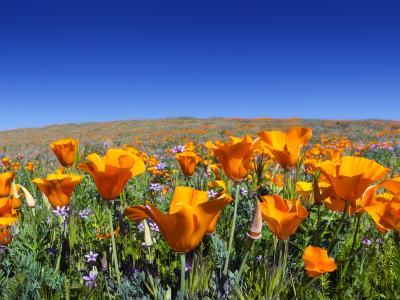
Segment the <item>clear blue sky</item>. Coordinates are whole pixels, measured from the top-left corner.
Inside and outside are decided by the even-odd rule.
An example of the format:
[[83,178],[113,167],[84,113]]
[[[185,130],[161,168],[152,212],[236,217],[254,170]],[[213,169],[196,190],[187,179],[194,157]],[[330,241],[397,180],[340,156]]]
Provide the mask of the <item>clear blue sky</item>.
[[58,123],[170,117],[179,116],[210,117],[214,116],[237,117],[296,117],[345,119],[362,118],[400,119],[400,0],[355,1],[349,0],[287,1],[283,0],[267,1],[246,0],[240,1],[197,0],[175,1],[130,0],[30,1],[1,1],[0,8],[0,100],[1,108],[0,129],[39,126]]

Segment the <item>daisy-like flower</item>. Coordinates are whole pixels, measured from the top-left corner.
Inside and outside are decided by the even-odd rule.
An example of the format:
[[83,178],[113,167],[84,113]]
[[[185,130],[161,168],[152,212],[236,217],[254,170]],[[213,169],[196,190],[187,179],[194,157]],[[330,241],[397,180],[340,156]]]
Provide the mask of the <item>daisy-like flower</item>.
[[82,279],[87,282],[85,283],[86,287],[96,287],[97,285],[97,275],[93,270],[89,272],[88,276],[83,276]]
[[98,256],[98,254],[93,252],[94,251],[90,251],[89,254],[84,255],[85,259],[85,260],[87,263],[92,262],[96,262],[96,260]]
[[60,216],[62,217],[67,215],[69,210],[69,207],[63,206],[57,206],[56,209],[53,210],[53,212],[56,216]]

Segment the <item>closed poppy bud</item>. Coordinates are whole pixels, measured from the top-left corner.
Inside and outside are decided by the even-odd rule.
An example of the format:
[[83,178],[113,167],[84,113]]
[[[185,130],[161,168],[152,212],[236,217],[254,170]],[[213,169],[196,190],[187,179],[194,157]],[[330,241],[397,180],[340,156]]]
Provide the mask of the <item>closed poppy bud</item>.
[[257,199],[256,202],[254,214],[250,229],[247,233],[246,233],[248,237],[255,240],[261,238],[262,226],[262,221],[261,206],[259,201]]
[[188,177],[193,175],[194,172],[197,164],[199,162],[199,158],[198,155],[194,152],[185,151],[177,154],[175,156],[179,164],[183,174]]
[[281,240],[285,240],[296,231],[299,226],[302,222],[309,214],[307,210],[302,206],[299,199],[295,200],[286,200],[282,198],[278,195],[273,195],[269,196],[262,196],[261,209],[263,219],[267,222],[269,228],[273,234],[277,236],[277,238]]
[[114,200],[119,196],[128,180],[133,177],[144,172],[145,168],[144,162],[137,156],[127,151],[119,149],[108,149],[105,156],[102,157],[94,153],[89,155],[87,158],[88,162],[79,164],[78,168],[90,174],[95,182],[98,192],[104,200]]
[[1,158],[3,159],[1,160],[5,168],[5,169],[9,170],[10,168],[10,161],[9,157],[3,157],[5,158]]
[[254,140],[249,136],[245,135],[241,140],[241,138],[231,137],[231,141],[224,143],[216,143],[213,150],[216,156],[220,162],[223,170],[226,176],[235,181],[239,181],[246,177],[249,171],[252,167],[252,157],[254,149],[258,146],[259,139]]
[[2,246],[6,246],[11,242],[12,238],[12,237],[7,227],[8,226],[2,225],[0,223],[0,245]]
[[294,166],[300,154],[300,152],[304,144],[311,138],[312,134],[312,130],[309,128],[295,127],[291,127],[287,132],[275,131],[262,131],[258,133],[261,138],[269,149],[275,160],[277,162],[284,168],[290,167]]
[[71,195],[75,187],[80,183],[82,179],[82,175],[58,174],[50,174],[45,178],[36,178],[31,181],[45,194],[53,208],[65,206],[65,207],[69,205]]
[[145,221],[147,220],[143,220],[144,230],[144,240],[145,246],[149,247],[153,245],[153,241],[151,236],[151,232],[147,222]]
[[317,277],[323,274],[328,272],[332,272],[336,270],[337,266],[334,259],[328,256],[327,250],[314,246],[308,246],[305,250],[302,258],[304,262],[306,273],[307,271],[308,276],[313,277]]
[[374,182],[383,179],[389,171],[389,169],[382,166],[373,160],[360,157],[348,156],[344,156],[338,161],[334,162],[330,160],[319,163],[317,167],[327,178],[329,181],[335,194],[341,199],[348,202],[354,207],[356,203],[356,199],[360,198],[369,186]]
[[10,194],[11,190],[12,183],[15,177],[15,174],[11,172],[7,172],[3,173],[0,173],[0,197],[6,197]]
[[78,140],[73,138],[68,138],[66,139],[62,139],[54,142],[50,144],[50,146],[53,152],[56,156],[62,166],[67,167],[72,166],[74,162],[76,153],[78,148]]
[[28,207],[31,208],[35,208],[36,202],[32,195],[31,194],[24,186],[20,185],[19,186],[22,190],[25,196],[25,199]]
[[128,207],[123,212],[129,219],[137,221],[145,219],[149,217],[157,224],[164,238],[171,248],[173,250],[180,253],[184,253],[192,250],[200,244],[210,225],[223,208],[232,200],[230,198],[222,197],[214,200],[208,201],[208,192],[195,190],[189,187],[176,187],[173,198],[170,205],[169,214],[162,213],[157,207],[150,203],[146,206],[140,205]]

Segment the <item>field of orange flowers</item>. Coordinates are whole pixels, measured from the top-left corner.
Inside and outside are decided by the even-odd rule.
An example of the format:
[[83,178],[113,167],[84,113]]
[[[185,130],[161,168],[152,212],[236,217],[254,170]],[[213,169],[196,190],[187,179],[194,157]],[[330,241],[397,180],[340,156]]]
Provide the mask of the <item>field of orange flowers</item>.
[[328,121],[289,119],[169,119],[149,121],[131,121],[97,124],[71,125],[1,132],[0,203],[0,299],[317,299],[345,298],[398,299],[400,292],[400,122],[378,121]]

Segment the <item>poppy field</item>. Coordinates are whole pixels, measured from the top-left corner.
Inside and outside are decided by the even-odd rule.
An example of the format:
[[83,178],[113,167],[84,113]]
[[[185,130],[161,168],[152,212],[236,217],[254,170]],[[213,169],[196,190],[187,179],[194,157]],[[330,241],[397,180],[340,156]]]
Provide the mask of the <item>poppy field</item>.
[[400,292],[400,121],[332,121],[289,119],[183,119],[173,119],[56,126],[44,128],[0,132],[0,289],[0,299],[345,299],[399,299]]

